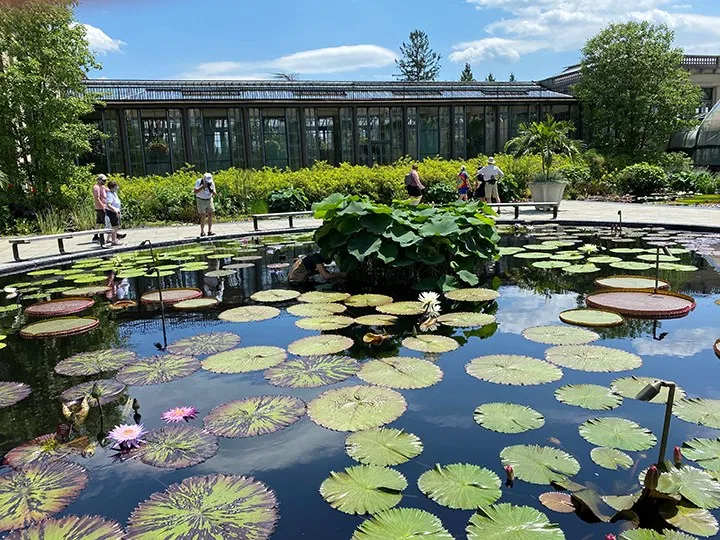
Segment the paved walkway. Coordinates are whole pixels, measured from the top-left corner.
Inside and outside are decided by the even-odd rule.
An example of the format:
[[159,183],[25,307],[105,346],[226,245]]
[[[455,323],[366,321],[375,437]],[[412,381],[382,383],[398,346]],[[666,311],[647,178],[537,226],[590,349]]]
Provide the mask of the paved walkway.
[[[681,227],[714,227],[720,233],[720,208],[689,207],[661,205],[574,201],[563,201],[557,220],[552,220],[552,213],[521,209],[520,221],[561,223],[566,222],[617,223],[618,211],[622,211],[623,223],[661,226],[666,225]],[[155,245],[167,245],[178,242],[188,242],[198,240],[199,227],[195,225],[129,229],[124,231],[127,235],[121,248],[104,249],[91,242],[89,235],[65,241],[65,248],[69,255],[58,258],[57,242],[52,240],[35,242],[28,245],[19,245],[20,255],[24,260],[20,263],[14,262],[10,244],[0,239],[0,274],[24,269],[33,266],[70,260],[74,257],[128,250],[138,246],[143,240],[150,239]],[[252,221],[244,221],[215,224],[216,239],[253,234]],[[266,234],[273,232],[288,232],[286,219],[260,221],[260,229]],[[311,230],[320,224],[318,220],[304,218],[295,220],[296,230]],[[499,222],[512,221],[514,216],[513,209],[504,209]]]

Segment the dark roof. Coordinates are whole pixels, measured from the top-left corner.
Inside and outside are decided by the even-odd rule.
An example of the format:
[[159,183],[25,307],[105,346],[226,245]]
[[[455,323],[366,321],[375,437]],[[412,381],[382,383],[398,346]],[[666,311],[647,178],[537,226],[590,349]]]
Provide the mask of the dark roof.
[[378,101],[499,100],[570,100],[571,96],[551,90],[535,82],[428,82],[418,83],[396,82],[336,82],[314,81],[265,81],[187,80],[164,81],[154,80],[123,80],[93,79],[84,81],[88,90],[97,93],[105,103],[208,101],[247,101],[251,102],[324,101],[357,102]]

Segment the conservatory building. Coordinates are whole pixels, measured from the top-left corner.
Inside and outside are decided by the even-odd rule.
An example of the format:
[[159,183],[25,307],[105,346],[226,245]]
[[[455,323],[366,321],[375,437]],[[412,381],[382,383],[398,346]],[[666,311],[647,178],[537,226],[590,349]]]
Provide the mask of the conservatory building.
[[105,103],[88,120],[97,124],[106,137],[95,142],[93,153],[85,160],[94,164],[97,172],[122,173],[132,176],[170,173],[189,164],[201,171],[215,171],[230,168],[260,168],[264,166],[295,169],[321,161],[334,165],[344,162],[371,166],[391,163],[406,155],[416,159],[439,156],[443,158],[467,158],[501,151],[508,140],[517,134],[520,124],[553,115],[556,119],[571,120],[581,129],[578,101],[573,97],[533,82],[439,82],[435,83],[377,82],[182,81],[124,81],[104,80],[86,80],[86,87]]

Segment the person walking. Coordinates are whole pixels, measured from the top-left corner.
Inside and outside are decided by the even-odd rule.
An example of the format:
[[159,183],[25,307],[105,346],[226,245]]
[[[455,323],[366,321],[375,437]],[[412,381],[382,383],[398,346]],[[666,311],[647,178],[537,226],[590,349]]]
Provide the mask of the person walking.
[[466,167],[463,165],[458,176],[458,196],[459,200],[464,201],[468,201],[468,193],[470,190],[469,180],[469,176],[466,171]]
[[122,243],[118,241],[118,232],[120,224],[121,214],[121,202],[118,195],[118,184],[114,181],[110,181],[107,186],[106,203],[106,214],[109,220],[112,229],[111,238],[111,245],[116,246],[122,245]]
[[213,176],[209,173],[205,173],[203,177],[196,180],[194,190],[196,201],[197,210],[199,215],[200,223],[200,237],[205,236],[205,222],[207,218],[207,236],[212,236],[216,235],[212,231],[213,222],[214,206],[213,200],[217,193],[215,187]]
[[485,201],[485,182],[484,177],[482,171],[482,167],[478,165],[475,175],[475,185],[474,187],[473,198],[481,201]]
[[[96,229],[105,229],[105,222],[107,203],[107,189],[105,186],[107,178],[104,174],[99,174],[96,179],[96,183],[93,187],[92,191],[96,216]],[[104,234],[98,233],[93,236],[92,241],[95,242],[99,242],[102,246],[104,243]]]
[[485,198],[488,203],[492,203],[494,198],[497,203],[502,203],[499,196],[498,183],[504,176],[503,172],[495,163],[494,157],[488,157],[488,165],[482,168],[480,172],[485,180]]
[[421,202],[425,186],[421,183],[418,170],[418,164],[413,164],[410,172],[406,175],[405,180],[406,188],[409,196],[414,199],[412,203],[414,206]]

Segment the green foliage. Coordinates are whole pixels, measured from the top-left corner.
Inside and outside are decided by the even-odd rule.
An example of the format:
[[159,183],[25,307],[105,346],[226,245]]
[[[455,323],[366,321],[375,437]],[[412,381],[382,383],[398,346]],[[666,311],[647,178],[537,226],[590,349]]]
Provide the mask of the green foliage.
[[67,225],[67,223],[61,212],[52,207],[42,212],[38,213],[37,218],[38,224],[41,234],[56,234],[65,232]]
[[292,187],[273,190],[268,196],[267,200],[269,211],[275,213],[281,212],[302,211],[307,209],[309,204],[308,200],[303,190]]
[[673,47],[674,33],[665,25],[653,25],[645,21],[611,24],[588,41],[583,49],[580,82],[573,88],[584,107],[586,124],[592,133],[594,145],[613,154],[625,154],[636,160],[649,154],[657,154],[675,132],[693,125],[691,119],[700,103],[701,89],[691,83],[688,72],[681,68],[682,50]]
[[410,34],[409,39],[409,43],[405,42],[400,46],[401,58],[395,61],[397,69],[401,72],[396,77],[403,81],[410,81],[414,82],[423,81],[434,81],[437,77],[440,71],[440,60],[441,56],[430,47],[429,39],[426,33],[420,30],[413,30]]
[[437,182],[428,187],[424,196],[424,201],[433,204],[439,204],[441,205],[451,203],[458,199],[457,189],[451,184],[443,182]]
[[472,286],[479,282],[476,274],[477,266],[497,256],[497,243],[499,239],[489,207],[475,202],[454,204],[441,207],[425,205],[414,206],[399,202],[391,206],[373,203],[366,198],[335,194],[312,206],[316,217],[325,221],[315,234],[315,240],[324,254],[334,259],[343,271],[352,273],[354,278],[362,282],[390,284],[395,283],[423,284],[429,288],[452,289],[464,282]]
[[668,183],[672,191],[679,192],[691,192],[709,195],[715,194],[720,188],[720,181],[717,176],[705,169],[695,169],[695,170],[672,172],[668,174]]
[[627,167],[618,173],[616,186],[618,191],[623,194],[631,194],[637,196],[645,196],[655,193],[664,191],[668,185],[668,179],[666,173],[661,167],[642,162]]
[[657,165],[663,168],[667,174],[692,171],[693,166],[693,159],[684,153],[680,152],[667,152],[660,155],[657,161]]
[[475,81],[470,64],[466,63],[464,68],[461,74],[460,81],[463,82],[473,82]]

